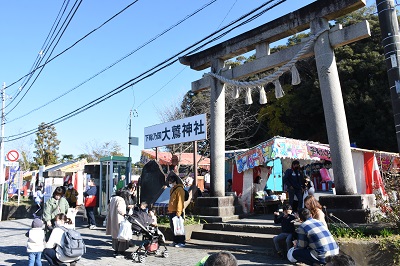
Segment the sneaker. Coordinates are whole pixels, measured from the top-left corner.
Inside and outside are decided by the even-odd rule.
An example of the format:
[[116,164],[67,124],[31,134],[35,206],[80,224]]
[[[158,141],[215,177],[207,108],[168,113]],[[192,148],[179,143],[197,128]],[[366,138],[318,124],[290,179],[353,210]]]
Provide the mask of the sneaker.
[[178,243],[180,244],[176,244],[175,247],[180,248],[181,247],[185,247],[185,244],[183,243]]
[[174,247],[177,245],[175,242],[171,242],[173,243],[169,244],[169,246]]
[[92,225],[88,228],[92,230],[94,229],[96,229],[98,228],[94,225]]
[[118,254],[114,256],[116,257],[114,258],[119,259],[123,259],[124,257],[124,255]]

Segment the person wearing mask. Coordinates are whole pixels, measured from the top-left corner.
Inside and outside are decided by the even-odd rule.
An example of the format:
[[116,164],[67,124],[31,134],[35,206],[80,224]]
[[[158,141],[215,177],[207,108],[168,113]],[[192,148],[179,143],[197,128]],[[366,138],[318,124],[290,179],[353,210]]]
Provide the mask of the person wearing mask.
[[69,206],[68,202],[65,198],[63,192],[63,188],[61,187],[57,187],[54,191],[51,199],[47,200],[44,206],[43,211],[42,219],[45,223],[46,227],[46,234],[48,237],[52,229],[55,224],[55,220],[56,215],[61,214],[59,213],[67,214]]
[[127,189],[130,195],[130,198],[129,205],[131,205],[135,206],[137,203],[137,193],[136,186],[134,182],[132,182],[128,184]]
[[77,202],[77,198],[79,194],[77,190],[74,188],[72,184],[68,184],[68,187],[65,194],[65,198],[66,198],[71,208],[76,208]]
[[[173,219],[175,216],[184,218],[184,200],[185,194],[183,184],[179,177],[172,171],[167,175],[167,181],[169,185],[170,189],[170,196],[168,208],[168,213],[170,221],[170,227],[173,233],[174,231]],[[174,235],[172,245],[176,247],[185,247],[185,235]]]
[[97,228],[94,213],[94,208],[96,207],[97,201],[97,186],[96,188],[95,182],[93,178],[90,178],[88,182],[88,189],[82,194],[85,198],[84,203],[88,219],[88,228],[92,230]]
[[294,196],[296,196],[298,200],[298,205],[296,209],[293,210],[295,211],[302,208],[303,208],[303,200],[302,202],[303,196],[303,181],[304,179],[302,171],[300,169],[300,165],[299,161],[295,160],[292,163],[291,168],[286,170],[283,178],[283,182],[289,194],[289,203],[292,207],[293,206],[294,200]]
[[281,241],[284,240],[286,244],[285,249],[287,252],[292,246],[292,241],[294,237],[295,233],[295,229],[294,220],[296,220],[296,218],[292,213],[292,208],[289,204],[285,204],[282,209],[283,213],[278,212],[274,212],[274,223],[277,224],[281,223],[281,233],[273,237],[273,241],[275,246],[275,249],[280,257],[284,257],[284,250],[281,246]]
[[63,244],[65,228],[66,224],[71,223],[71,220],[63,213],[61,213],[55,216],[55,227],[52,232],[49,239],[46,244],[46,248],[43,250],[43,254],[44,258],[48,261],[50,265],[58,265],[64,263],[70,263],[70,266],[74,266],[77,265],[76,261],[80,259],[80,257],[76,258],[67,257],[63,252],[61,247]]
[[109,207],[107,218],[106,227],[106,235],[111,235],[112,239],[112,247],[114,250],[114,256],[117,258],[124,258],[124,253],[129,247],[129,241],[123,240],[118,239],[118,235],[120,228],[120,223],[126,218],[124,217],[127,213],[127,204],[130,196],[128,191],[123,189],[116,192],[115,196],[111,197]]

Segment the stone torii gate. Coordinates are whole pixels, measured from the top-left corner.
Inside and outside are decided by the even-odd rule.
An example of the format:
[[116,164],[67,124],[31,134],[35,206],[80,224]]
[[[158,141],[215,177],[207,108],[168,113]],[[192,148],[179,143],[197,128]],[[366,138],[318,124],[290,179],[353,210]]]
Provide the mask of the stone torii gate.
[[[316,39],[314,44],[301,55],[300,59],[315,55],[329,141],[337,194],[342,195],[352,195],[356,193],[356,187],[346,118],[338,73],[333,49],[370,36],[369,23],[366,21],[344,28],[338,25],[330,30],[328,21],[349,13],[365,6],[365,0],[318,0],[298,10],[267,23],[200,52],[180,59],[181,64],[189,65],[192,69],[200,71],[210,67],[212,72],[226,79],[237,80],[284,65],[288,62],[304,47],[306,43],[301,43],[270,55],[269,44],[310,28],[312,35],[320,34]],[[192,82],[192,92],[211,88],[211,123],[210,127],[211,159],[211,198],[199,199],[198,204],[201,215],[207,215],[224,217],[233,215],[233,208],[228,208],[229,203],[225,196],[224,160],[225,146],[225,86],[219,79],[206,74],[202,79]],[[224,69],[224,61],[253,50],[256,52],[256,60],[231,69]]]

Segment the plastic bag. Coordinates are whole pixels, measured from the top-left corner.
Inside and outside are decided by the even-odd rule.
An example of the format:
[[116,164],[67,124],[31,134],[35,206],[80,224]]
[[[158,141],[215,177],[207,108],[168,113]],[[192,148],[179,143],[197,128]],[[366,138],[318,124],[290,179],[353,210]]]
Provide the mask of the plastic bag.
[[287,253],[287,257],[289,261],[293,263],[297,262],[297,260],[293,257],[292,253],[293,255],[293,251],[296,249],[293,247],[289,249]]
[[174,235],[176,236],[181,235],[185,235],[184,226],[184,221],[182,217],[180,217],[176,216],[172,218],[174,229]]
[[120,226],[118,236],[117,238],[120,240],[125,240],[127,241],[132,239],[132,232],[131,223],[125,219],[126,220],[124,220],[120,222]]

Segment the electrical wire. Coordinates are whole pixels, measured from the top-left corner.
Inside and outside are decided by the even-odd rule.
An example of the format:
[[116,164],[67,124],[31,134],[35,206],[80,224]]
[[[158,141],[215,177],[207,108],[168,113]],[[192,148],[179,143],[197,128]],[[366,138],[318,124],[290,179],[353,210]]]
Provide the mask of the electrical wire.
[[[55,31],[55,30],[58,26],[61,19],[64,15],[67,7],[69,3],[69,0],[68,1],[64,0],[64,1],[58,13],[56,18],[53,23],[51,28],[47,36],[40,49],[40,51],[36,57],[35,61],[34,62],[29,71],[30,74],[36,67],[37,67],[43,56],[43,55],[47,49],[46,49],[48,42],[53,35]],[[17,97],[18,96],[17,91],[18,93],[18,90],[22,90],[25,85],[29,82],[30,76],[31,78],[33,74],[29,75],[29,80],[26,75],[19,88],[16,92],[15,91],[16,95],[11,96],[12,99]]]
[[[147,98],[138,105],[137,109],[147,101],[151,98],[155,96],[157,94],[163,89],[171,82],[182,73],[185,68],[186,70],[186,67],[185,67],[180,71],[166,83],[161,87],[154,93]],[[219,29],[237,2],[237,0],[235,0],[235,1],[231,7],[228,11],[225,16],[221,22],[218,26],[217,29]]]
[[[49,57],[51,56],[58,44],[65,32],[76,13],[83,0],[80,0],[80,1],[76,8],[72,12],[72,8],[71,10],[67,17],[73,12],[67,23],[63,29],[61,28],[64,26],[65,22],[64,20],[64,22],[56,36],[57,36],[60,31],[63,30],[62,31],[56,43],[53,47],[49,55]],[[18,102],[15,105],[12,109],[8,111],[5,115],[6,116],[16,108],[26,95],[32,87],[33,85],[44,69],[44,67],[42,67],[29,87],[25,92]],[[14,98],[6,107],[10,105],[13,101],[13,100],[17,98]],[[47,59],[44,65],[46,65],[48,61],[48,59]],[[18,96],[22,90],[20,90],[17,95]],[[54,41],[53,39],[52,44]]]
[[[178,53],[165,60],[147,71],[132,79],[119,86],[106,94],[88,103],[88,106],[83,106],[63,116],[52,121],[45,125],[50,126],[57,124],[78,114],[104,101],[121,92],[127,88],[134,85],[143,80],[151,76],[165,68],[173,64],[179,60],[179,58],[172,61],[171,60],[177,57],[188,50],[202,42],[203,40],[208,39],[210,35],[190,46]],[[35,133],[38,129],[34,129],[17,134],[8,136],[6,142],[7,142],[22,138]],[[282,0],[278,4],[272,5],[259,13],[264,13],[282,3],[287,0]],[[246,14],[251,14],[273,1],[271,0],[266,3]],[[238,20],[237,20],[224,27],[223,29],[230,26]],[[201,47],[194,49],[196,50],[200,49],[209,43],[205,43]],[[185,55],[192,54],[194,50],[192,50]],[[252,18],[258,17],[257,13]],[[222,29],[215,31],[218,32],[222,31]],[[242,18],[246,17],[245,15],[240,17]],[[251,19],[246,20],[251,22]],[[132,82],[137,79],[140,79],[134,82]],[[225,35],[224,33],[220,35]]]
[[[162,70],[168,67],[177,62],[179,58],[175,59],[176,57],[197,45],[209,37],[207,37],[186,48],[180,52],[174,55],[153,67],[147,71],[128,81],[109,92],[81,107],[73,111],[46,124],[46,128],[62,122],[79,114],[112,97],[130,87],[136,84]],[[36,129],[37,128],[13,135],[8,136],[4,142],[8,142],[23,138],[39,131]],[[263,14],[267,11],[272,9],[287,0],[282,0],[277,3],[263,10],[258,14],[255,15],[251,18],[246,20],[247,23],[253,20],[254,18],[259,17],[259,14]],[[190,54],[199,49],[203,48],[208,42],[193,50],[192,50],[185,54],[185,56]],[[274,0],[271,0],[261,6],[263,7]],[[232,25],[231,23],[227,26],[223,27],[223,29],[228,27]],[[226,33],[221,33],[222,36],[226,35]],[[259,7],[255,9],[255,10],[259,10],[261,8]],[[252,14],[254,10],[253,10],[248,14]],[[221,30],[216,31],[220,32]],[[242,18],[245,16],[241,16]],[[240,24],[244,25],[243,23]]]
[[80,87],[94,78],[111,68],[125,59],[136,52],[143,48],[162,36],[188,19],[192,17],[212,4],[218,0],[212,0],[185,17],[169,27],[136,48],[132,51],[108,66],[87,79],[76,86],[60,95],[46,103],[18,117],[8,121],[7,123],[9,123],[22,118],[36,111],[37,111],[51,103],[59,99]]
[[72,48],[80,42],[99,29],[109,22],[117,16],[119,15],[127,9],[134,4],[140,0],[135,0],[130,4],[107,20],[99,26],[88,33],[74,43],[52,58],[46,61],[46,63],[41,65],[37,67],[33,70],[25,75],[21,77],[17,80],[13,82],[4,89],[6,89],[12,86],[23,79],[24,78],[29,75],[41,68],[45,67],[44,66],[63,54]]

